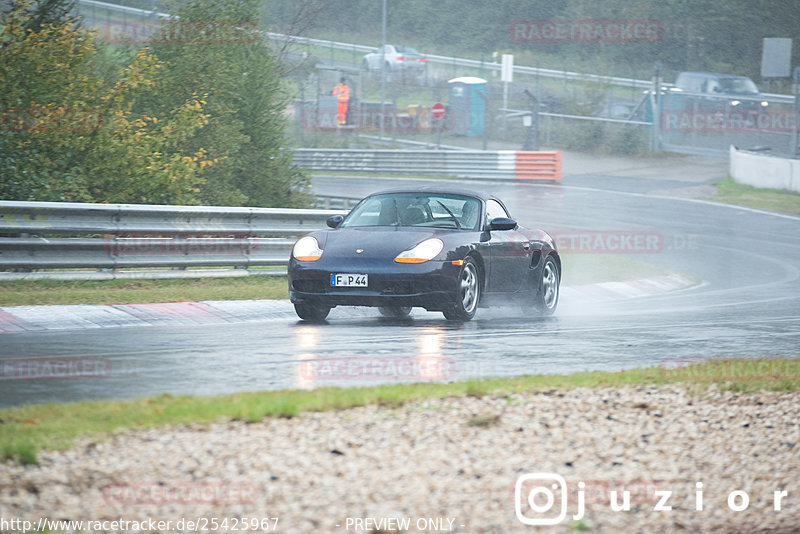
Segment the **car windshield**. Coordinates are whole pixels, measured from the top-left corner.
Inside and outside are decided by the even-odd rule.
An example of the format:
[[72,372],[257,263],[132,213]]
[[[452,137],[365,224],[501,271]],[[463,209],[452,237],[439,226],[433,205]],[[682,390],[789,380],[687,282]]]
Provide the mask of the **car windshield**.
[[719,80],[720,92],[728,94],[757,94],[758,90],[753,81],[748,78],[722,78]]
[[394,193],[371,196],[361,201],[341,223],[340,227],[367,227],[384,226],[425,227],[476,230],[478,225],[481,205],[479,200],[472,197],[450,194],[408,193]]
[[420,55],[418,51],[415,49],[410,47],[398,45],[396,48],[398,52],[403,54],[410,55]]

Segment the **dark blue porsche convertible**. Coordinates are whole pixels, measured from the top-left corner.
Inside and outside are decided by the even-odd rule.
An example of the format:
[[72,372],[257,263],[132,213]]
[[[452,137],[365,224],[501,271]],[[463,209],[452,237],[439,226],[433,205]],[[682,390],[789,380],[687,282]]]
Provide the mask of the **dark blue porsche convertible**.
[[473,317],[478,307],[516,302],[544,315],[552,314],[558,304],[561,264],[554,239],[544,231],[523,229],[512,219],[503,203],[492,195],[442,186],[434,188],[389,190],[367,196],[345,216],[337,215],[327,220],[328,229],[314,232],[298,240],[293,247],[288,272],[290,298],[299,317],[304,320],[323,321],[334,306],[376,306],[383,315],[399,317],[408,314],[413,306],[442,312],[448,320],[466,321]]

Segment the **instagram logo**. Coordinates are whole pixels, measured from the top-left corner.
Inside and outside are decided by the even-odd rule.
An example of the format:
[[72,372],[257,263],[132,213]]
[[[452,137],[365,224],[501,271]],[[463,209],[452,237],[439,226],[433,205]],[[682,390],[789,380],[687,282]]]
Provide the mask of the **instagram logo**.
[[[567,513],[567,489],[566,480],[560,475],[553,473],[532,473],[522,475],[516,480],[514,497],[516,517],[525,525],[545,526],[558,524],[565,520]],[[556,498],[553,490],[558,490],[560,505],[560,511],[558,515],[552,516],[541,516],[553,510]],[[525,514],[523,504],[527,504],[530,511],[539,515],[534,517]],[[527,490],[527,496],[523,495]]]

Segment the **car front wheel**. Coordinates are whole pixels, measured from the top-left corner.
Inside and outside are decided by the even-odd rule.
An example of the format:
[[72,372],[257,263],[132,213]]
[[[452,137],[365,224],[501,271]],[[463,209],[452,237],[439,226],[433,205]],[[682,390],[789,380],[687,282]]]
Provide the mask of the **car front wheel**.
[[459,282],[455,305],[451,308],[443,311],[445,318],[449,320],[467,321],[473,318],[477,310],[480,297],[480,281],[477,267],[475,261],[468,257],[464,261],[459,277]]
[[331,309],[330,307],[303,303],[295,303],[294,305],[296,313],[300,319],[311,322],[320,322],[325,320]]
[[559,295],[560,274],[557,262],[552,256],[548,256],[545,261],[542,271],[539,288],[535,303],[536,310],[543,315],[552,315],[557,307]]

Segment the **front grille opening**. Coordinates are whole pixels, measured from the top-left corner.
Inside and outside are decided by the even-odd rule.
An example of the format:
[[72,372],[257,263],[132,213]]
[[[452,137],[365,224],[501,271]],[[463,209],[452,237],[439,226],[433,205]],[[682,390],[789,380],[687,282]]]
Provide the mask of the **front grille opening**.
[[410,282],[395,282],[388,284],[382,289],[381,293],[385,295],[404,295],[413,294],[417,292],[414,284]]
[[309,293],[325,293],[325,287],[322,281],[318,280],[293,280],[292,285],[293,289],[297,291]]

